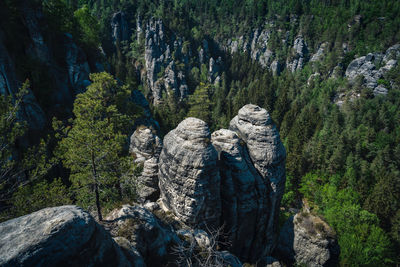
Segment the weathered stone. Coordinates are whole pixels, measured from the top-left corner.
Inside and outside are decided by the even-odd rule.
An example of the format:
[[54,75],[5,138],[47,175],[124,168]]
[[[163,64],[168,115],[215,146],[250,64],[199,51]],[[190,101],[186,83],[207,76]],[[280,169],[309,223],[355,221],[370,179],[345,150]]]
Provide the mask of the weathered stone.
[[143,170],[141,175],[138,179],[138,191],[139,197],[142,202],[151,201],[155,201],[159,198],[158,177],[158,160],[162,147],[162,142],[160,138],[149,128],[141,126],[131,135],[130,151],[135,158],[135,162],[139,163],[143,163]]
[[279,258],[290,263],[303,264],[307,266],[336,266],[338,263],[339,252],[339,247],[334,235],[333,230],[323,221],[320,218],[308,213],[299,213],[290,218],[284,225],[281,231],[276,252]]
[[239,138],[235,132],[228,130],[222,129],[212,133],[212,143],[219,154],[219,165],[221,180],[222,219],[221,223],[228,238],[226,241],[229,245],[229,250],[234,254],[239,256],[243,261],[254,262],[263,256],[265,246],[267,245],[267,239],[265,235],[269,212],[268,200],[269,190],[269,185],[258,172],[253,165],[247,151],[245,143]]
[[66,266],[105,266],[109,265],[118,266],[131,266],[120,249],[112,239],[110,235],[87,213],[77,206],[60,206],[62,207],[49,208],[43,209],[34,213],[7,221],[0,224],[0,266],[55,266],[59,265]]
[[288,57],[286,64],[287,69],[292,72],[294,72],[303,68],[306,62],[308,55],[308,48],[306,43],[302,36],[300,36],[295,39],[293,46],[293,50],[292,55]]
[[219,220],[221,212],[220,191],[220,178],[217,166],[217,153],[210,141],[210,132],[206,123],[196,118],[187,118],[178,125],[177,128],[168,133],[164,139],[164,146],[161,153],[159,163],[159,184],[162,202],[167,209],[172,211],[181,221],[188,225],[198,228],[203,228],[207,227],[211,229],[219,226]]
[[120,247],[125,256],[131,265],[132,265],[136,267],[145,267],[146,265],[143,258],[140,254],[138,250],[129,242],[129,240],[124,237],[115,237],[114,240]]
[[[372,89],[375,95],[385,95],[388,93],[388,89],[378,83],[378,80],[383,78],[386,73],[392,69],[397,66],[398,60],[400,60],[400,44],[396,44],[389,48],[387,50],[384,54],[382,53],[370,53],[365,56],[360,57],[353,60],[348,66],[345,73],[345,77],[349,79],[350,83],[354,83],[358,77],[362,77],[363,80],[362,83],[365,87]],[[378,69],[379,65],[381,67]]]
[[[160,266],[168,262],[174,258],[171,252],[172,247],[176,245],[179,241],[179,239],[175,233],[167,226],[163,225],[160,220],[149,211],[143,207],[137,206],[124,205],[121,209],[117,209],[111,212],[106,218],[106,220],[110,228],[110,232],[112,236],[125,238],[128,242],[121,239],[119,243],[123,242],[126,244],[123,247],[135,255],[138,256],[136,250],[137,250],[147,266]],[[135,249],[129,250],[129,247],[133,247]]]
[[285,164],[286,154],[285,149],[280,139],[279,133],[266,110],[255,105],[249,104],[240,109],[238,115],[231,120],[230,125],[230,129],[236,132],[241,139],[245,142],[251,159],[255,167],[266,182],[272,188],[269,192],[269,207],[270,209],[266,233],[267,240],[264,254],[270,254],[273,248],[275,243],[278,219],[280,203],[283,195],[286,177],[285,174]]

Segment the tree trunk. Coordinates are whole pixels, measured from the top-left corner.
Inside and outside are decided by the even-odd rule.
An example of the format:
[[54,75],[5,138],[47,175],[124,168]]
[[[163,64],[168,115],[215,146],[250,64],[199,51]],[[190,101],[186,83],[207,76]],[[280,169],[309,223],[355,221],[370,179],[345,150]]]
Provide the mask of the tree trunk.
[[101,207],[99,193],[99,186],[97,178],[96,166],[95,163],[93,151],[91,156],[92,166],[92,171],[95,188],[96,207],[97,209],[98,217],[99,221],[101,221],[103,220],[101,211]]
[[96,203],[97,210],[98,216],[99,221],[102,221],[103,220],[101,210],[99,195],[99,193],[97,181],[96,181],[95,185],[95,189]]

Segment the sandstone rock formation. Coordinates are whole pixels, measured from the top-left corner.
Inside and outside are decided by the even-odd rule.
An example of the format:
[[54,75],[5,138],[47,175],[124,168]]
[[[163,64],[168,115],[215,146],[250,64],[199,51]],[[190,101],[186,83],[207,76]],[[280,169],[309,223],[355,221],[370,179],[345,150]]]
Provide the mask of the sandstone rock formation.
[[357,77],[361,76],[363,85],[373,90],[374,94],[377,95],[381,94],[386,95],[388,91],[383,85],[378,83],[379,79],[383,78],[384,74],[393,68],[397,66],[398,62],[400,59],[400,44],[397,44],[387,49],[386,53],[370,53],[365,56],[360,57],[353,60],[348,66],[345,73],[345,77],[349,79],[350,82],[354,82]]
[[159,157],[162,147],[162,142],[160,138],[150,128],[144,127],[139,127],[132,135],[130,139],[130,152],[135,158],[135,162],[143,164],[143,170],[141,175],[138,179],[138,192],[140,200],[144,202],[148,200],[152,201],[156,201],[159,196],[158,179],[158,161]]
[[111,212],[106,218],[111,234],[119,244],[139,261],[141,256],[143,258],[144,262],[147,266],[161,266],[173,260],[172,249],[174,246],[180,242],[177,236],[170,227],[166,226],[149,211],[143,207],[124,205],[121,209],[117,209]]
[[[146,26],[145,37],[145,55],[146,77],[147,84],[152,95],[153,101],[156,104],[162,101],[163,93],[172,94],[175,99],[182,100],[188,93],[188,88],[186,84],[186,79],[182,69],[178,70],[175,64],[174,58],[183,63],[187,62],[190,54],[190,49],[183,51],[183,39],[172,34],[169,35],[169,39],[173,40],[170,44],[165,36],[166,32],[163,22],[160,20],[150,20]],[[174,53],[174,57],[171,54]]]
[[90,215],[77,206],[60,206],[62,207],[47,208],[28,215],[13,219],[0,224],[0,266],[56,266],[58,265],[69,266],[132,266],[131,265],[108,233],[98,224],[94,220]]
[[269,205],[268,195],[270,186],[257,171],[253,165],[249,156],[245,145],[235,132],[223,129],[217,131],[212,134],[212,143],[219,154],[219,165],[221,180],[221,192],[222,210],[221,225],[224,225],[224,230],[228,236],[227,241],[230,245],[230,251],[245,261],[254,262],[260,258],[263,254],[267,239],[265,234],[268,221],[269,209]]
[[167,209],[172,211],[176,217],[186,224],[196,228],[208,228],[210,229],[219,227],[219,221],[221,212],[220,189],[220,178],[217,166],[217,153],[210,140],[210,132],[206,123],[196,118],[187,118],[178,125],[177,128],[168,133],[164,139],[164,146],[161,153],[159,161],[159,185],[161,193],[161,200]]
[[292,217],[284,224],[280,234],[278,245],[276,251],[280,258],[290,263],[303,264],[307,266],[335,266],[338,264],[339,248],[332,229],[323,221],[319,218],[308,213],[299,213]]
[[255,167],[271,189],[269,192],[269,214],[266,233],[267,243],[265,247],[264,254],[270,254],[274,246],[276,237],[277,223],[281,199],[283,195],[286,177],[285,174],[285,164],[286,154],[285,149],[280,139],[279,134],[268,113],[266,110],[255,105],[249,104],[241,108],[237,116],[230,121],[230,129],[236,132],[239,137],[245,142],[251,159]]
[[301,36],[300,36],[295,39],[293,46],[293,50],[292,55],[289,56],[286,63],[287,69],[292,72],[294,72],[303,68],[308,58],[308,47],[303,37]]

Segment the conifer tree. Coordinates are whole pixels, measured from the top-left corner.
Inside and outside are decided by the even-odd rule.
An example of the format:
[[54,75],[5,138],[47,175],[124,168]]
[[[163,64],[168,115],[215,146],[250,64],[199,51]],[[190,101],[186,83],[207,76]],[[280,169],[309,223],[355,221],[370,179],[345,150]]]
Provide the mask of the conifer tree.
[[93,82],[88,88],[86,92],[78,95],[74,105],[73,112],[75,116],[71,126],[66,128],[64,132],[65,136],[60,142],[58,154],[62,159],[65,166],[71,170],[70,179],[78,201],[82,206],[87,207],[95,204],[99,220],[102,221],[102,204],[118,199],[121,195],[119,185],[120,178],[129,171],[129,159],[123,156],[124,149],[127,139],[127,135],[123,133],[123,128],[127,122],[128,116],[121,113],[118,109],[115,101],[117,93],[122,88],[117,83],[112,76],[106,73],[100,73],[98,74],[91,74],[90,77]]

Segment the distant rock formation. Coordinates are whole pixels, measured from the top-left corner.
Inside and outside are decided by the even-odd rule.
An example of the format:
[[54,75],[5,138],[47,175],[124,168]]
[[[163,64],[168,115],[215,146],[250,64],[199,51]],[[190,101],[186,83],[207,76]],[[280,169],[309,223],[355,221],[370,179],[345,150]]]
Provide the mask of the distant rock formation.
[[267,242],[264,253],[266,255],[271,253],[275,243],[278,220],[280,204],[284,191],[286,177],[285,170],[286,151],[280,139],[279,133],[266,110],[255,105],[249,104],[240,109],[237,116],[232,119],[230,123],[230,129],[236,132],[241,139],[245,142],[251,159],[255,167],[271,189],[268,193],[269,195],[269,210],[267,228],[266,232]]
[[183,39],[172,34],[168,38],[173,40],[171,44],[167,42],[165,34],[164,23],[160,20],[150,20],[146,26],[145,35],[145,55],[146,76],[147,84],[151,92],[153,103],[157,104],[162,100],[163,94],[172,94],[177,100],[181,100],[187,96],[188,92],[188,88],[183,69],[179,69],[176,65],[175,60],[185,63],[189,62],[190,49],[183,50]]
[[345,73],[345,77],[349,79],[353,83],[357,77],[361,76],[363,80],[363,85],[373,90],[374,94],[377,95],[381,94],[386,95],[388,91],[386,87],[379,83],[379,79],[383,78],[384,74],[393,68],[397,66],[398,62],[400,59],[400,44],[397,44],[387,49],[386,53],[369,53],[368,55],[360,57],[352,61],[347,68]]
[[221,212],[220,189],[220,178],[217,166],[217,153],[211,142],[211,138],[209,129],[206,123],[201,120],[194,118],[187,118],[178,125],[177,128],[168,133],[164,139],[164,146],[161,153],[159,161],[159,185],[161,193],[161,200],[167,209],[172,211],[176,217],[186,224],[193,227],[206,229],[207,227],[211,229],[219,227],[219,223]]
[[337,266],[338,264],[340,250],[332,229],[323,221],[319,218],[309,213],[299,213],[290,218],[284,225],[281,231],[276,252],[279,258],[290,264],[295,262],[298,264],[303,264],[307,266]]
[[76,206],[60,206],[62,207],[47,208],[28,215],[7,221],[0,224],[0,266],[7,266],[102,266],[133,266],[127,260],[119,247],[113,240],[109,234],[86,212]]
[[302,36],[298,36],[295,40],[293,46],[291,55],[289,55],[288,60],[287,58],[286,65],[287,69],[293,73],[295,71],[303,69],[303,68],[305,64],[308,59],[308,47],[303,37]]

